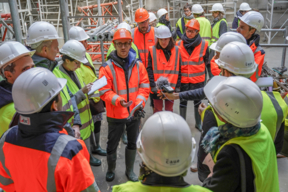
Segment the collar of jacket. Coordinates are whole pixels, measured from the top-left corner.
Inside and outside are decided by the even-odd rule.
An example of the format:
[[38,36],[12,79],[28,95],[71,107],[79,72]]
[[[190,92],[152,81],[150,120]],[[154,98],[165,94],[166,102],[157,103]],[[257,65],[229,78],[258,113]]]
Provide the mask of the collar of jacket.
[[254,42],[255,44],[258,48],[260,40],[260,36],[261,35],[257,34],[254,33],[251,37],[251,38],[247,40],[247,45],[251,46]]
[[182,34],[182,38],[183,42],[185,48],[191,47],[195,47],[199,45],[201,43],[202,39],[199,33],[192,39],[189,39],[186,34],[185,32],[183,36]]
[[185,182],[182,176],[170,177],[166,177],[156,174],[158,173],[153,172],[147,176],[143,179],[142,184],[146,185],[157,186],[161,186],[178,187],[186,187],[190,186],[189,184]]
[[20,117],[18,125],[19,129],[23,135],[30,135],[48,132],[58,132],[62,130],[64,126],[67,122],[74,114],[73,112],[59,111],[55,111],[57,112],[38,113],[26,115],[20,113]]
[[[119,58],[117,55],[116,50],[115,50],[113,51],[112,51],[108,58],[108,59],[112,59],[112,60],[117,66],[122,68],[123,69],[129,69],[129,68],[134,66],[137,60],[136,57],[136,53],[133,51],[129,51],[127,59],[128,59],[128,63],[123,63],[123,59]],[[127,68],[123,66],[127,65],[128,64]]]
[[10,103],[13,103],[12,92],[12,85],[5,80],[4,80],[0,82],[0,108],[1,108],[6,105]]
[[165,15],[161,16],[159,20],[159,23],[161,23],[168,27],[170,30],[170,21],[166,20],[166,13]]
[[236,15],[238,18],[243,16],[239,10],[236,12]]
[[32,57],[34,63],[36,67],[41,66],[39,67],[44,67],[50,70],[51,71],[53,71],[56,66],[57,66],[58,62],[56,60],[52,61],[48,59],[35,54]]

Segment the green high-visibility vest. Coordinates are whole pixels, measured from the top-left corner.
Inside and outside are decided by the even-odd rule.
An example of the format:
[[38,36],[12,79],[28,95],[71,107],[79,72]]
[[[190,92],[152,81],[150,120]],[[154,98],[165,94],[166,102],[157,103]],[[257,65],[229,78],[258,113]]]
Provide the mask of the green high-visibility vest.
[[222,18],[220,21],[216,22],[217,23],[213,26],[212,31],[212,38],[211,42],[212,41],[211,43],[213,43],[217,41],[218,41],[219,37],[219,30],[221,21],[224,21],[226,24],[228,29],[228,25],[226,19]]
[[[94,129],[94,125],[90,109],[88,96],[87,98],[81,102],[77,105],[78,107],[79,112],[82,125],[82,126],[80,129],[81,136],[83,140],[85,140],[90,137],[91,133]],[[67,85],[72,93],[72,94],[76,94],[79,90],[78,86],[76,85],[72,79],[68,75],[59,70],[64,78],[67,79]],[[84,87],[84,83],[81,74],[76,69],[75,73],[80,83],[81,87]],[[59,68],[59,66],[56,67]]]
[[252,167],[255,177],[254,181],[255,185],[255,191],[260,192],[279,192],[279,185],[277,164],[275,148],[274,144],[271,138],[268,130],[265,125],[261,123],[260,130],[254,135],[247,137],[237,137],[229,140],[220,147],[216,153],[214,158],[214,162],[217,163],[217,156],[224,146],[234,144],[238,145],[247,153],[250,158],[252,163]]
[[278,132],[280,128],[282,123],[284,122],[287,115],[287,111],[288,109],[287,105],[283,99],[282,98],[279,92],[269,92],[261,91],[263,98],[263,106],[261,114],[261,118],[262,122],[267,128],[269,131],[271,135],[273,140],[275,139]]
[[209,21],[209,20],[204,17],[197,17],[196,19],[198,20],[200,25],[200,29],[199,33],[202,38],[203,39],[208,42],[209,47],[211,44],[212,31],[210,22]]
[[3,133],[9,129],[9,126],[13,118],[15,113],[16,113],[16,111],[14,107],[14,103],[10,103],[6,105],[1,108],[0,109],[0,123],[1,121],[0,130],[0,138],[3,134]]
[[[261,113],[261,118],[262,122],[267,128],[273,140],[275,139],[278,132],[288,113],[288,109],[287,105],[283,99],[282,98],[279,92],[269,92],[261,91],[263,99],[263,107]],[[201,115],[202,122],[204,120],[204,116],[207,109],[212,111],[217,122],[218,127],[224,124],[218,117],[214,110],[211,106],[208,106],[203,112]]]
[[[71,98],[68,91],[67,86],[64,86],[64,87],[60,93],[60,94],[62,101],[62,110],[65,111],[74,112],[72,103]],[[53,71],[53,74],[58,78],[65,78],[62,74],[62,73],[59,69],[58,67],[55,67]],[[72,116],[68,121],[68,122],[72,127],[73,125],[74,116]]]
[[156,26],[156,27],[163,26],[161,25],[166,26],[165,24],[158,22]]
[[[112,42],[107,53],[106,58],[106,62],[108,59],[108,57],[112,51],[116,50],[116,48],[115,48],[113,43]],[[132,42],[131,47],[136,53],[136,58],[139,59],[138,49],[136,45],[135,46],[134,42]]]
[[[82,75],[81,76],[82,78],[84,83],[87,84],[95,82],[98,78],[97,79],[96,73],[95,66],[94,68],[93,62],[89,54],[86,51],[86,57],[88,61],[90,64],[89,66],[85,66],[85,64],[81,63],[80,68],[77,69],[78,73]],[[100,95],[98,90],[96,91],[95,91],[93,95],[88,98],[91,98],[96,104],[100,99]]]
[[[285,123],[284,137],[283,146],[281,152],[281,154],[286,155],[284,156],[288,157],[288,116],[286,116]],[[286,94],[286,98],[285,96],[284,100],[288,106],[288,97]]]
[[210,190],[200,186],[195,185],[191,185],[187,187],[169,187],[155,186],[143,185],[140,181],[136,182],[133,182],[129,181],[123,184],[113,186],[112,192],[211,192]]
[[[176,29],[178,26],[182,35],[185,31],[186,30],[182,27],[186,27],[184,26],[182,26],[182,18],[178,19],[178,20],[176,24]],[[185,25],[186,25],[189,20],[189,19],[184,18],[184,21]],[[177,35],[177,39],[180,39],[179,35],[178,37]]]

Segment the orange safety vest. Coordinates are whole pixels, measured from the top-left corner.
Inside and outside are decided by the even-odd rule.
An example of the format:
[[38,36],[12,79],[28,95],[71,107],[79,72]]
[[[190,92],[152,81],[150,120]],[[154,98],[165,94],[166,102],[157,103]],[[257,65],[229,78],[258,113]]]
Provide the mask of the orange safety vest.
[[216,63],[215,61],[215,57],[214,55],[210,62],[211,72],[214,76],[219,76],[220,72],[221,74],[221,69],[219,67]]
[[154,27],[151,27],[150,31],[148,33],[144,34],[142,34],[139,30],[137,26],[134,30],[134,34],[132,35],[134,44],[137,46],[139,53],[141,59],[146,69],[148,65],[148,49],[150,46],[154,46],[156,42],[154,30]]
[[180,49],[181,55],[181,83],[194,83],[192,84],[200,83],[205,81],[205,65],[203,57],[205,56],[207,48],[208,48],[208,42],[202,39],[202,42],[196,47],[194,49],[191,55],[189,55],[184,46],[182,40],[177,43]]
[[[143,108],[149,96],[150,86],[148,76],[146,69],[143,64],[139,61],[137,61],[129,67],[129,73],[128,82],[126,82],[125,72],[121,66],[115,62],[110,59],[100,67],[99,77],[101,78],[106,75],[107,81],[107,85],[100,89],[100,95],[101,99],[105,102],[108,121],[112,119],[126,119],[129,115],[133,108],[143,100]],[[123,107],[119,102],[123,99],[126,101],[133,101],[132,105],[128,108]]]
[[150,47],[149,48],[150,54],[152,58],[152,67],[154,75],[154,79],[155,83],[157,81],[159,77],[164,76],[162,77],[167,77],[171,87],[175,90],[176,85],[178,80],[179,70],[179,60],[180,54],[179,49],[176,45],[171,51],[171,55],[169,61],[167,61],[163,51],[162,49],[158,49],[154,46]]
[[262,69],[264,61],[265,54],[262,54],[261,49],[262,51],[262,47],[260,46],[256,46],[254,41],[254,43],[250,46],[250,47],[254,54],[254,59],[258,66],[257,67],[257,68],[255,72],[250,78],[253,82],[256,82],[260,76],[262,72]]

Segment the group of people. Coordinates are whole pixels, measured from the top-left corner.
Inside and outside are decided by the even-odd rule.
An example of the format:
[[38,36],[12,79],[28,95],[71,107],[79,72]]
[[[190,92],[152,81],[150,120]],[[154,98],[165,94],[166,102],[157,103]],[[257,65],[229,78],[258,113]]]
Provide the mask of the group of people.
[[[125,149],[125,174],[130,182],[113,186],[113,192],[147,191],[220,191],[279,191],[279,186],[276,155],[282,149],[285,124],[288,108],[280,93],[260,91],[257,82],[261,73],[265,53],[259,44],[260,36],[255,32],[261,30],[264,20],[262,14],[250,10],[239,18],[237,32],[227,32],[227,23],[224,17],[225,12],[221,4],[215,3],[211,9],[214,19],[212,26],[204,16],[204,9],[198,4],[184,7],[185,17],[178,19],[176,32],[179,41],[175,42],[167,13],[163,8],[158,11],[159,23],[155,28],[151,25],[150,14],[142,7],[135,12],[135,20],[137,27],[132,29],[127,23],[119,24],[106,58],[106,62],[99,68],[99,78],[107,78],[107,85],[91,93],[91,89],[97,78],[96,72],[91,58],[86,51],[88,36],[82,27],[72,27],[69,31],[69,39],[59,51],[57,31],[54,26],[46,22],[35,22],[29,28],[26,42],[29,47],[13,41],[3,43],[0,47],[0,72],[4,79],[0,83],[0,135],[0,187],[7,191],[100,191],[97,185],[90,166],[99,166],[102,162],[92,154],[107,156],[107,164],[106,181],[114,181],[118,146],[121,136],[127,134],[127,145]],[[193,151],[196,147],[189,127],[186,121],[187,100],[194,100],[195,126],[201,133],[197,160],[198,176],[204,186],[189,185],[184,178],[194,158]],[[108,137],[106,151],[99,146],[102,115],[106,108],[108,127]],[[144,117],[144,109],[149,97],[154,113],[140,130],[141,117]],[[142,160],[139,178],[133,171],[137,150]],[[166,93],[157,81],[161,78],[167,80],[174,93]],[[173,112],[174,99],[180,99],[180,116]],[[206,96],[209,102],[209,107],[201,102]],[[57,53],[61,53],[61,62],[55,59]],[[210,74],[210,79],[206,85],[206,72]],[[163,111],[163,99],[165,104],[165,111]]]

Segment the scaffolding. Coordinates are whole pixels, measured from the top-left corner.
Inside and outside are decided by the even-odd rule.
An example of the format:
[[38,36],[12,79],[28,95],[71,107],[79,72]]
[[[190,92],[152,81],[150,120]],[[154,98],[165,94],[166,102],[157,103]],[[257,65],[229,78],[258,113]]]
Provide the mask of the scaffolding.
[[[275,4],[284,3],[288,3],[288,1],[286,0],[286,1],[268,0],[267,7],[266,15],[265,20],[266,18],[266,23],[264,28],[269,29],[273,29],[278,23],[286,13],[288,11],[288,7],[286,10],[281,16],[275,24],[273,24],[273,20],[274,8]],[[278,33],[278,31],[274,33],[273,37],[271,31],[268,32],[265,32],[265,40],[267,40],[267,43],[270,44],[273,39]],[[285,22],[283,22],[279,29],[284,29],[287,22],[288,22],[288,17]]]

